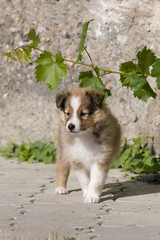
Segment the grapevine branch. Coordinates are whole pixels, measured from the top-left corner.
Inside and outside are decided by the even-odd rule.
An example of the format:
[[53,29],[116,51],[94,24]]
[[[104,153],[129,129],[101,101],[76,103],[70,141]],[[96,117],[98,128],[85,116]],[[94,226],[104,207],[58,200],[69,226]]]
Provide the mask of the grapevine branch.
[[[160,89],[160,58],[157,58],[152,50],[146,48],[146,46],[140,51],[137,53],[136,57],[137,61],[130,61],[122,63],[119,67],[119,71],[114,71],[100,67],[99,67],[94,64],[90,54],[84,46],[87,33],[88,26],[91,20],[83,24],[83,28],[79,45],[79,50],[77,60],[72,60],[62,57],[60,53],[57,53],[54,55],[50,52],[41,49],[37,46],[40,42],[39,36],[33,28],[28,34],[28,39],[32,41],[28,46],[24,45],[13,49],[9,52],[3,54],[13,61],[19,61],[20,63],[27,62],[33,62],[30,55],[32,50],[36,50],[41,53],[34,63],[36,63],[35,72],[37,82],[41,81],[45,81],[45,83],[52,91],[56,88],[61,81],[61,77],[66,78],[67,76],[67,65],[63,62],[72,63],[75,65],[80,65],[89,68],[95,72],[87,71],[81,72],[78,79],[80,87],[90,86],[98,89],[106,94],[106,97],[110,96],[110,91],[106,87],[101,78],[103,76],[107,74],[116,74],[120,75],[120,80],[123,86],[130,88],[133,92],[135,97],[137,97],[145,102],[150,97],[156,98],[157,95],[150,85],[148,81],[149,76],[156,78],[157,87]],[[85,51],[88,56],[91,63],[86,63],[82,62],[82,52]]]
[[[91,64],[83,63],[84,62],[79,62],[72,60],[64,58],[64,60],[65,62],[69,62],[75,64],[85,66],[91,68],[95,69],[93,68],[95,68],[93,62],[93,61],[89,53],[85,47],[84,49],[86,52],[91,62]],[[37,47],[32,47],[28,45],[21,45],[23,46],[19,46],[14,49],[15,50],[24,48],[28,48],[36,50],[42,53],[46,52],[44,51],[46,50],[43,50]],[[118,71],[114,71],[106,69],[99,67],[100,70],[104,72],[105,73],[101,75],[103,75],[112,73],[115,74],[113,73],[118,74],[123,74],[123,72]],[[52,57],[55,58],[55,56],[56,55],[52,54]]]

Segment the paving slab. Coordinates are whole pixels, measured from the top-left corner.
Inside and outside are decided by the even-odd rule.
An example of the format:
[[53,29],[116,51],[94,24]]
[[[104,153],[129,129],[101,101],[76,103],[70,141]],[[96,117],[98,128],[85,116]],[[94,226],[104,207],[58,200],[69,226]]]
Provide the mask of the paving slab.
[[149,239],[160,240],[160,185],[153,184],[139,181],[129,181],[127,178],[123,177],[123,173],[118,170],[110,170],[102,196],[100,204],[86,204],[83,202],[82,193],[77,180],[72,171],[68,183],[69,194],[62,196],[58,196],[54,194],[55,183],[56,179],[56,169],[55,165],[45,165],[42,163],[35,163],[31,164],[25,163],[19,163],[15,160],[7,160],[1,157],[0,160],[0,240],[5,239],[55,239],[61,240],[65,237],[69,237],[78,240],[86,240],[90,239],[101,240],[133,240],[137,239],[144,240]]

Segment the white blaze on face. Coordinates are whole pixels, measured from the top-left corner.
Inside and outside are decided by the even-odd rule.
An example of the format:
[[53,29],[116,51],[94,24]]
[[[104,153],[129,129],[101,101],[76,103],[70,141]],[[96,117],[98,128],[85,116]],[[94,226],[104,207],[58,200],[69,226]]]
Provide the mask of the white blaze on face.
[[77,112],[79,108],[81,103],[80,101],[80,97],[76,97],[74,95],[71,99],[71,106],[73,110],[73,112],[72,116],[67,123],[66,127],[67,131],[69,131],[70,133],[69,125],[71,125],[71,123],[74,127],[73,131],[71,132],[76,132],[75,133],[80,131],[81,127],[80,126],[80,118],[79,120]]

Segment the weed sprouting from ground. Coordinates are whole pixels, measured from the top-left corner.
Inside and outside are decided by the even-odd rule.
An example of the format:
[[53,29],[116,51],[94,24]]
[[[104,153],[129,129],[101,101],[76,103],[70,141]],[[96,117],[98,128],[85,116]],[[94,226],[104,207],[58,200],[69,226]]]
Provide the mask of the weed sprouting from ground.
[[159,173],[160,171],[160,162],[156,159],[155,155],[151,154],[149,150],[144,146],[142,146],[142,142],[141,137],[137,137],[139,138],[135,138],[128,140],[125,137],[124,142],[122,149],[121,155],[113,165],[112,167],[115,168],[122,168],[122,171],[126,171],[139,174]]
[[3,149],[0,150],[2,154],[5,158],[17,158],[19,162],[27,161],[29,163],[34,162],[32,161],[43,162],[46,164],[54,163],[55,161],[56,150],[55,143],[53,142],[51,142],[48,144],[43,143],[39,141],[35,141],[37,142],[22,142],[22,144],[20,145],[14,144],[16,143],[11,142]]

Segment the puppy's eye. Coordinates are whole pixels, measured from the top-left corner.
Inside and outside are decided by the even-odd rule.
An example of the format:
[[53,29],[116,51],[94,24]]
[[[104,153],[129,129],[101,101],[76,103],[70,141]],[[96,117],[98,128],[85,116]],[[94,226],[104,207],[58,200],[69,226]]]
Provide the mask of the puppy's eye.
[[81,112],[80,115],[82,117],[88,116],[90,114],[83,112]]
[[68,116],[70,116],[70,112],[65,112],[66,116],[70,117]]

